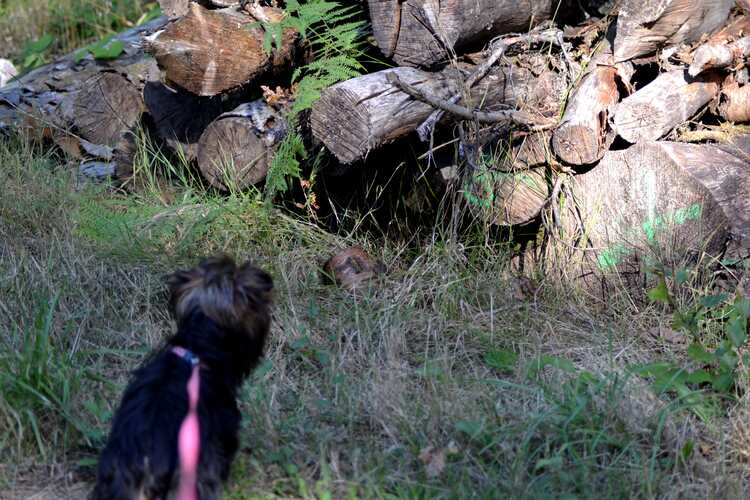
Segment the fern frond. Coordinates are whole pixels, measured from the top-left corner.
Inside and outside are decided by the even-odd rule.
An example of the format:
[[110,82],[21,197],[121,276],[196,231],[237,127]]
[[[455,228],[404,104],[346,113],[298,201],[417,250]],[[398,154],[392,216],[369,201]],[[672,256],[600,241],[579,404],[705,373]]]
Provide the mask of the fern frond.
[[313,61],[302,68],[296,68],[292,76],[292,83],[297,83],[295,100],[287,118],[290,125],[290,132],[279,146],[266,176],[266,196],[270,201],[276,194],[286,192],[290,186],[287,179],[301,177],[300,159],[305,159],[306,153],[301,136],[294,129],[298,114],[312,107],[324,89],[338,82],[359,76],[364,69],[358,58],[362,57],[362,48],[367,27],[367,23],[356,19],[362,17],[361,6],[343,6],[339,2],[328,0],[286,0],[286,14],[281,21],[272,25],[265,25],[264,49],[270,51],[272,39],[278,45],[284,28],[294,28],[313,51]]

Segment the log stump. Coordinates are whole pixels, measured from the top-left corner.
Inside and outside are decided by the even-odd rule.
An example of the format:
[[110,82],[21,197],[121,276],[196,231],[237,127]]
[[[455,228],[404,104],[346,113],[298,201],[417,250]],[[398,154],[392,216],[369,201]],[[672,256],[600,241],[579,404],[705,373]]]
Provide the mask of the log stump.
[[206,128],[198,143],[197,163],[205,179],[213,186],[223,190],[246,187],[261,182],[265,177],[274,155],[277,146],[286,134],[287,126],[282,114],[262,100],[242,104],[233,111],[223,114]]

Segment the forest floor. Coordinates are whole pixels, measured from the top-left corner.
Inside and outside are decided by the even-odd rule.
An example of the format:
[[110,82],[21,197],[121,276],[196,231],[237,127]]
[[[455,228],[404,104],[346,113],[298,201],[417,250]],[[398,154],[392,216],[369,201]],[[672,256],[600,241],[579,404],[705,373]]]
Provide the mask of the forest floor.
[[[222,252],[253,261],[270,271],[276,284],[274,321],[266,358],[241,391],[242,450],[235,462],[225,498],[750,498],[750,396],[728,398],[701,419],[683,397],[655,393],[647,380],[633,374],[629,367],[649,362],[689,363],[685,336],[670,329],[671,314],[663,305],[633,302],[623,292],[604,304],[563,283],[540,279],[532,287],[513,273],[507,245],[478,238],[451,240],[437,226],[417,245],[354,230],[333,235],[302,217],[264,203],[260,193],[249,191],[221,195],[203,190],[179,167],[142,156],[127,192],[107,185],[82,184],[64,160],[14,137],[0,142],[0,498],[82,498],[92,479],[99,450],[129,373],[174,330],[166,309],[163,277],[177,268],[193,265],[202,256]],[[78,15],[70,9],[104,9],[105,0],[50,0],[62,18],[30,12],[36,3],[10,0],[0,4],[0,33],[9,57],[23,56],[23,42],[53,31],[61,51],[100,35],[98,29],[72,37],[53,23]],[[321,265],[332,253],[356,243],[385,263],[389,272],[355,294],[321,281]],[[121,25],[135,21],[147,2],[117,2],[123,10]],[[735,394],[747,393],[750,377],[744,367],[736,379]],[[708,285],[695,286],[696,298]]]

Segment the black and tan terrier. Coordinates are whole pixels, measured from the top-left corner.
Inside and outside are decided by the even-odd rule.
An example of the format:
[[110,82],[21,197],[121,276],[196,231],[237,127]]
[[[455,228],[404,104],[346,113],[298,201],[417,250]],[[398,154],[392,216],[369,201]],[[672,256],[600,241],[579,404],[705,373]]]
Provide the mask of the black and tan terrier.
[[271,320],[272,279],[268,274],[249,263],[238,266],[228,257],[206,259],[193,269],[179,271],[168,278],[170,311],[177,323],[177,332],[136,371],[124,394],[114,419],[108,442],[100,457],[97,482],[90,500],[219,499],[222,483],[227,479],[231,463],[238,447],[238,432],[241,419],[236,400],[238,389],[254,368],[262,355]]

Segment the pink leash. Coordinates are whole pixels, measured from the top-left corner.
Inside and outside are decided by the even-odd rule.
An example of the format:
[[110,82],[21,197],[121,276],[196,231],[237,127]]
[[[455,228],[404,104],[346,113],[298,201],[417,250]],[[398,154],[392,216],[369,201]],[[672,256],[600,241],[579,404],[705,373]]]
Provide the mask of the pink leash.
[[192,372],[187,384],[187,390],[189,406],[187,414],[180,427],[178,437],[178,455],[180,464],[179,483],[176,500],[198,500],[197,489],[197,469],[200,451],[200,431],[197,410],[199,395],[200,379],[199,375],[200,369],[198,357],[184,348],[176,346],[172,348],[172,352],[192,364]]

